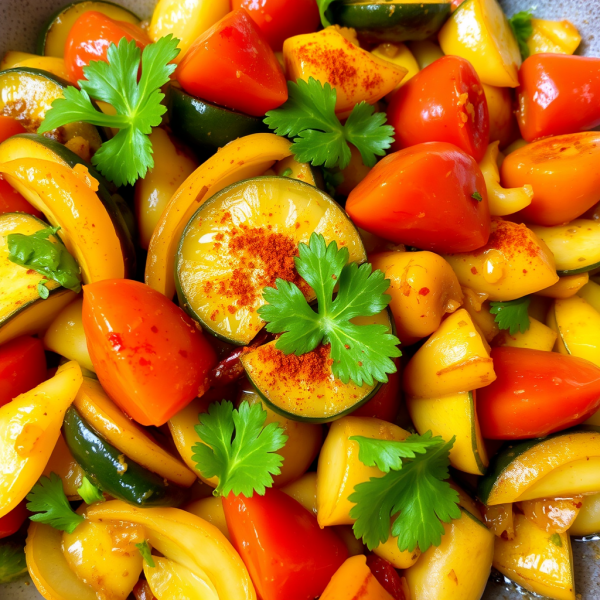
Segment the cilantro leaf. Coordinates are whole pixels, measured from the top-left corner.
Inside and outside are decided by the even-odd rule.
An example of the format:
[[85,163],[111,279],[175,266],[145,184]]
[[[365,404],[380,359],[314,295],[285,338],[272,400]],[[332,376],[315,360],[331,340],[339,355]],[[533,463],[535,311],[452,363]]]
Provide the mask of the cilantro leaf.
[[[81,91],[71,86],[64,90],[63,97],[54,101],[38,131],[44,133],[70,123],[82,121],[98,126],[116,128],[120,130],[115,137],[103,143],[92,158],[92,162],[105,177],[120,186],[126,183],[132,184],[154,166],[151,143],[148,137],[154,127],[159,126],[166,109],[161,103],[165,96],[159,89],[166,83],[177,66],[171,62],[179,53],[178,40],[170,34],[144,48],[142,53],[134,41],[128,42],[126,38],[121,39],[118,45],[111,44],[107,52],[107,61],[93,61],[83,69],[86,79],[79,81]],[[92,103],[91,98],[111,104],[116,109],[117,115],[106,115],[97,110]],[[141,74],[138,81],[141,62]]]
[[517,42],[521,54],[523,59],[528,58],[530,53],[527,43],[528,39],[532,36],[533,32],[532,18],[533,16],[530,11],[521,11],[512,16],[508,21]]
[[[454,441],[453,437],[448,443],[429,447],[425,453],[416,455],[414,459],[407,459],[403,464],[402,470],[389,472],[380,478],[372,478],[368,481],[357,485],[348,499],[355,504],[350,511],[350,516],[356,520],[353,527],[356,537],[364,542],[370,550],[387,541],[390,533],[398,538],[398,546],[401,551],[408,550],[412,552],[417,546],[423,553],[431,546],[440,544],[444,529],[442,522],[448,523],[452,519],[459,518],[458,493],[444,480],[448,478],[449,453]],[[392,517],[398,513],[395,519],[392,526]]]
[[471,198],[479,202],[480,202],[484,199],[483,198],[479,192],[475,191],[471,196]]
[[0,540],[0,584],[9,583],[27,572],[26,559],[25,560],[24,546],[8,540]]
[[47,299],[49,296],[49,291],[45,284],[45,280],[41,280],[37,285],[37,291],[39,296],[43,299]]
[[[81,289],[81,282],[80,269],[75,260],[57,236],[55,244],[48,238],[55,235],[61,227],[49,227],[40,230],[30,235],[15,233],[7,235],[8,260],[25,268],[33,270],[57,282],[64,287],[79,293]],[[38,285],[37,290],[41,298],[47,298],[49,293],[42,280]]]
[[[352,380],[358,387],[365,383],[372,385],[374,380],[386,382],[388,373],[396,372],[396,368],[391,358],[400,356],[399,339],[387,332],[386,325],[355,325],[349,320],[358,316],[373,316],[385,309],[391,299],[386,293],[390,283],[381,271],[372,272],[371,264],[346,264],[350,256],[346,247],[338,249],[335,240],[327,246],[323,235],[313,233],[308,244],[299,244],[299,257],[295,258],[296,270],[314,290],[318,301],[318,311],[313,310],[295,284],[278,279],[275,288],[268,287],[262,291],[266,304],[258,310],[259,316],[267,322],[266,329],[272,333],[282,333],[275,346],[286,354],[304,354],[313,350],[320,344],[331,344],[332,373],[345,384]],[[332,300],[335,284],[339,285],[337,297]]]
[[317,0],[317,4],[319,9],[321,20],[323,27],[328,27],[332,25],[331,21],[331,17],[328,10],[330,6],[335,0]]
[[27,496],[28,503],[26,508],[30,511],[36,513],[29,518],[33,521],[40,522],[51,526],[56,529],[72,533],[79,524],[84,521],[84,517],[74,512],[71,507],[64,492],[61,478],[56,473],[52,472],[50,478],[42,476],[38,482]]
[[428,431],[423,436],[415,434],[411,435],[406,439],[401,441],[396,441],[382,440],[357,436],[348,438],[355,441],[359,444],[359,460],[364,464],[368,466],[375,466],[387,474],[391,470],[402,470],[402,458],[415,458],[416,453],[424,454],[429,449],[445,442],[440,436],[432,437],[432,432]]
[[144,540],[143,542],[135,544],[142,556],[143,560],[147,563],[150,568],[155,568],[155,564],[151,552],[151,548],[147,540]]
[[85,503],[89,505],[98,502],[104,502],[104,497],[101,490],[92,483],[88,478],[84,476],[82,484],[77,491]]
[[351,156],[349,142],[359,150],[365,166],[375,166],[377,156],[383,156],[394,140],[394,127],[385,124],[387,118],[385,113],[374,113],[374,108],[364,101],[356,105],[343,126],[335,113],[337,91],[327,82],[323,85],[318,81],[311,77],[306,81],[299,79],[296,83],[288,81],[289,98],[284,105],[267,113],[264,121],[277,135],[293,137],[292,151],[299,162],[311,162],[314,166],[323,165],[328,168],[339,166],[340,170],[348,166]]
[[496,315],[495,322],[499,324],[500,329],[508,330],[512,336],[518,331],[524,333],[530,328],[530,321],[528,313],[528,308],[530,303],[530,299],[528,296],[514,300],[505,302],[491,302],[490,313]]
[[549,540],[550,538],[551,543],[558,547],[562,547],[562,540],[559,534],[558,533],[554,533],[550,536]]
[[195,429],[203,443],[196,443],[192,449],[194,453],[192,457],[201,473],[208,478],[215,476],[219,478],[219,483],[215,491],[216,495],[226,496],[230,493],[251,497],[254,492],[264,496],[265,489],[273,484],[273,475],[279,474],[283,458],[275,452],[284,446],[288,438],[277,423],[271,423],[264,427],[267,414],[259,403],[251,406],[247,401],[242,402],[237,410],[230,401],[224,401],[219,403],[211,403],[207,412],[199,415],[200,424]]

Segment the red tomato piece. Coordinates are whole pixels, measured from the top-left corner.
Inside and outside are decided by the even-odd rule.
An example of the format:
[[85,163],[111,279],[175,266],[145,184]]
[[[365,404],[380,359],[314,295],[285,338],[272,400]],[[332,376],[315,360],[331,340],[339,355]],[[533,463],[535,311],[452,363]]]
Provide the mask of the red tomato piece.
[[[431,142],[413,146],[389,155],[380,161],[351,193],[346,204],[346,210],[356,225],[387,240],[441,253],[469,252],[486,244],[490,234],[490,216],[485,183],[481,170],[473,158],[452,144],[441,142]],[[476,191],[480,196],[480,201],[474,198]]]
[[82,14],[76,21],[70,31],[65,44],[65,53],[64,58],[66,68],[72,83],[76,84],[79,80],[84,79],[83,68],[89,65],[90,61],[106,61],[108,48],[112,44],[118,45],[123,36],[128,41],[135,40],[137,46],[141,49],[152,42],[146,32],[137,25],[113,19],[96,11],[89,11]]
[[26,508],[27,500],[24,500],[11,511],[3,517],[0,518],[0,539],[10,536],[17,532],[21,527],[29,515],[30,513]]
[[181,61],[176,72],[176,78],[186,92],[211,102],[254,116],[260,116],[284,103],[288,96],[286,80],[281,67],[265,36],[244,9],[239,9],[230,13],[199,37],[190,48]]
[[312,600],[322,594],[331,578],[347,557],[347,548],[331,529],[321,529],[315,517],[290,496],[275,488],[268,488],[264,496],[255,494],[250,498],[231,494],[223,499],[223,506],[232,544],[240,554],[250,574],[259,597],[263,600]]
[[409,147],[419,143],[436,141],[452,143],[474,158],[478,163],[483,158],[488,144],[489,134],[489,116],[486,98],[479,78],[470,62],[457,56],[445,56],[432,63],[412,78],[394,94],[387,111],[389,123],[395,127],[395,137],[394,150]]
[[161,294],[142,283],[129,280],[106,280],[84,286],[83,323],[90,355],[100,382],[107,393],[130,417],[143,425],[160,426],[202,392],[209,373],[216,362],[215,353],[196,325],[182,310]]
[[34,388],[46,379],[46,359],[42,342],[39,339],[27,336],[23,336],[12,340],[0,346],[0,408],[10,402],[19,395]]
[[578,424],[586,420],[600,405],[600,368],[584,359],[552,352],[512,347],[497,347],[492,349],[491,354],[497,378],[493,383],[477,391],[477,411],[483,436],[490,439],[520,439],[540,437]]
[[274,51],[282,50],[284,40],[291,37],[316,31],[320,24],[320,16],[318,6],[315,0],[231,0],[232,9],[245,8],[261,30]]
[[397,571],[390,562],[374,554],[370,554],[367,558],[367,565],[375,577],[384,589],[396,600],[409,600],[409,595],[407,595],[407,587],[406,580],[399,575]]
[[[388,382],[383,384],[382,386],[373,398],[352,412],[352,416],[363,417],[370,417],[392,422],[394,421],[398,413],[402,396],[401,395],[401,379],[399,371],[388,375]],[[398,366],[398,359],[395,364]]]
[[518,105],[517,117],[522,137],[528,142],[546,136],[581,132],[592,129],[600,124],[600,58],[553,54],[535,54],[524,61],[519,72]]
[[0,214],[15,212],[24,212],[42,219],[43,214],[38,210],[33,207],[30,203],[5,180],[0,179]]
[[26,133],[25,129],[18,120],[8,116],[0,116],[0,143],[11,137],[15,135],[20,134]]

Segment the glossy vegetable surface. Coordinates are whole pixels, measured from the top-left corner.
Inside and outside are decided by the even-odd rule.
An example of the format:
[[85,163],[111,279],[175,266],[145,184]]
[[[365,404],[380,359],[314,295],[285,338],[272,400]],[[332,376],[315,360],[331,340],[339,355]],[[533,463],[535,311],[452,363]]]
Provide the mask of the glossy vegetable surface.
[[0,346],[0,407],[9,403],[15,398],[42,383],[46,378],[46,359],[42,344],[38,339],[31,337],[20,337]]

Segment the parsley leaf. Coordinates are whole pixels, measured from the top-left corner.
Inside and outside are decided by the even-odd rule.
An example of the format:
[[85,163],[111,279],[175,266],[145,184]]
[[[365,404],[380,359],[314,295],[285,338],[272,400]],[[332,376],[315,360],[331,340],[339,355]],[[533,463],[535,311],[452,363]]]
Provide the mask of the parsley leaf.
[[147,540],[144,540],[143,542],[135,544],[142,556],[143,560],[147,563],[150,568],[155,568],[155,564],[151,553],[151,549],[149,544]]
[[89,505],[98,502],[104,502],[104,497],[101,490],[92,483],[88,478],[84,476],[82,484],[77,491],[85,503]]
[[28,503],[27,508],[30,512],[38,513],[31,516],[30,520],[50,525],[56,529],[72,533],[79,524],[84,521],[84,517],[74,512],[71,507],[64,492],[61,478],[56,473],[52,472],[50,478],[42,476],[38,482],[27,496]]
[[291,149],[299,162],[311,162],[314,166],[325,165],[328,169],[338,165],[342,169],[348,166],[351,156],[349,143],[353,144],[359,151],[365,166],[375,166],[377,156],[383,156],[394,140],[394,127],[385,124],[387,118],[385,113],[374,113],[374,107],[363,101],[355,106],[343,126],[335,113],[337,93],[327,81],[324,85],[310,76],[308,82],[300,79],[296,83],[288,81],[289,98],[285,104],[274,110],[267,112],[264,121],[277,135],[294,137]]
[[530,321],[528,313],[528,308],[530,303],[530,299],[528,296],[514,300],[505,302],[491,302],[490,313],[496,315],[495,322],[499,324],[500,329],[508,330],[512,336],[518,331],[524,333],[530,328]]
[[[107,52],[107,61],[94,61],[83,69],[86,79],[79,81],[80,89],[68,87],[63,91],[63,97],[54,101],[39,129],[39,133],[47,132],[70,123],[82,121],[98,126],[116,128],[120,130],[115,137],[103,143],[91,161],[105,177],[117,185],[132,184],[154,166],[151,143],[148,137],[154,127],[159,125],[167,108],[161,103],[165,96],[159,89],[168,82],[177,65],[170,63],[178,54],[178,40],[170,34],[140,51],[133,40],[128,43],[126,38],[121,39],[118,46],[111,44]],[[116,109],[116,115],[106,115],[95,109],[90,98],[108,103]],[[141,77],[137,81],[141,61]]]
[[16,579],[27,572],[26,560],[23,545],[18,544],[7,540],[2,540],[0,543],[0,584],[8,583]]
[[471,198],[479,202],[480,202],[484,199],[483,198],[479,192],[475,191],[471,196]]
[[528,39],[532,36],[533,32],[532,18],[533,16],[531,12],[527,11],[521,11],[512,16],[509,20],[510,26],[517,42],[523,59],[528,58],[530,53],[527,43]]
[[[448,443],[429,447],[425,453],[416,455],[414,459],[407,459],[399,471],[391,471],[379,478],[372,478],[368,481],[357,485],[348,499],[355,504],[350,511],[350,516],[356,520],[353,527],[356,537],[364,542],[370,550],[387,541],[390,533],[398,538],[398,546],[401,551],[408,550],[412,552],[417,546],[423,553],[431,546],[440,544],[444,529],[442,522],[448,523],[452,519],[461,517],[458,505],[458,493],[444,480],[448,478],[449,453],[454,441],[453,437]],[[398,514],[392,526],[392,516]],[[383,461],[385,456],[380,455],[379,459]]]
[[49,296],[49,291],[45,284],[45,280],[41,280],[37,285],[36,290],[37,288],[38,295],[43,299],[47,299]]
[[[7,235],[8,260],[25,268],[33,270],[57,282],[64,287],[79,293],[81,289],[81,282],[80,269],[75,260],[57,236],[55,244],[48,238],[55,235],[61,227],[49,227],[40,230],[30,235],[15,233]],[[49,292],[43,282],[38,283],[37,290],[42,299],[48,298]]]
[[375,466],[387,474],[391,470],[402,470],[402,458],[415,458],[417,452],[421,454],[426,453],[428,448],[436,447],[445,441],[439,436],[432,437],[432,432],[428,431],[423,436],[415,434],[411,435],[406,439],[401,441],[394,441],[382,440],[357,436],[348,438],[355,441],[359,444],[359,460],[367,466]]
[[[359,267],[356,263],[346,264],[349,258],[348,248],[338,248],[334,240],[327,246],[324,237],[320,234],[313,233],[308,244],[299,244],[299,257],[295,258],[296,270],[314,290],[318,301],[318,313],[313,310],[298,287],[294,284],[280,279],[276,280],[276,288],[268,287],[263,290],[263,296],[267,303],[258,310],[259,316],[267,322],[266,331],[273,333],[282,333],[275,346],[286,354],[302,355],[313,350],[321,343],[331,345],[332,373],[345,384],[351,379],[359,387],[365,382],[371,386],[374,380],[387,383],[387,373],[395,372],[396,368],[391,358],[401,356],[398,338],[388,333],[386,325],[355,325],[349,320],[358,316],[373,316],[385,309],[391,299],[386,293],[390,283],[381,271],[372,272],[371,264],[365,263]],[[336,299],[332,300],[335,284],[339,285]]]
[[273,484],[273,475],[279,475],[283,459],[276,451],[284,446],[288,438],[277,423],[271,423],[264,427],[267,414],[259,403],[251,406],[247,401],[242,402],[238,409],[234,409],[233,404],[227,400],[209,405],[208,412],[199,414],[200,425],[194,427],[203,443],[196,443],[192,449],[194,453],[192,459],[205,477],[219,477],[219,482],[214,495],[226,496],[230,493],[251,497],[254,492],[264,496],[265,489]]
[[323,27],[328,27],[332,25],[331,21],[331,17],[328,10],[330,6],[335,0],[317,0],[317,4],[319,9],[321,20]]
[[550,537],[550,541],[556,546],[558,547],[562,547],[562,540],[559,534],[557,533],[553,533]]

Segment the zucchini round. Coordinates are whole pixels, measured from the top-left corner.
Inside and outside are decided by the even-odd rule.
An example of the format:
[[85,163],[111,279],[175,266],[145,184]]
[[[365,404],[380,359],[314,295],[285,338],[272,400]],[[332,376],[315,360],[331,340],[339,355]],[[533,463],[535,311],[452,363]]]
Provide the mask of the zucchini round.
[[98,0],[93,1],[85,0],[64,6],[51,16],[42,29],[36,45],[36,53],[43,56],[51,56],[63,58],[65,45],[69,32],[77,19],[86,12],[95,11],[117,20],[137,24],[141,21],[135,14],[123,7],[106,1]]
[[[345,384],[333,376],[329,362],[329,353],[324,346],[299,357],[292,355],[286,356],[275,348],[276,340],[254,350],[242,354],[240,359],[250,381],[259,395],[271,409],[289,419],[313,423],[324,423],[338,419],[350,413],[369,400],[376,394],[382,384],[377,382],[370,386],[365,383],[360,387],[352,382]],[[383,324],[388,326],[390,334],[393,330],[393,321],[387,309],[372,317],[363,317],[352,319],[353,323],[362,325],[371,324]],[[294,367],[288,371],[283,371],[279,363],[283,358]]]
[[262,288],[273,285],[278,277],[298,282],[310,302],[315,297],[314,292],[298,277],[293,261],[301,241],[307,243],[313,232],[321,233],[328,243],[333,240],[348,248],[351,262],[363,263],[367,258],[359,233],[343,210],[328,196],[313,186],[287,177],[265,176],[238,182],[217,193],[198,209],[187,225],[182,235],[175,263],[175,280],[181,306],[208,331],[227,342],[246,346],[265,325],[255,311],[264,304]]
[[451,3],[435,0],[413,2],[405,0],[400,1],[390,0],[347,0],[333,3],[330,9],[334,22],[342,26],[354,28],[362,39],[370,43],[391,42],[401,42],[411,40],[425,40],[438,31],[444,23],[450,13]]
[[268,128],[263,124],[262,119],[246,115],[208,102],[195,97],[175,86],[171,86],[169,96],[169,115],[171,129],[176,136],[204,155],[215,153],[217,149],[238,138],[255,133],[267,132]]
[[63,427],[63,435],[66,443],[73,456],[92,482],[103,491],[118,499],[140,507],[167,506],[178,506],[185,500],[185,494],[182,489],[170,483],[160,476],[139,465],[127,457],[103,438],[85,421],[73,406],[66,411]]
[[[0,72],[0,88],[2,92],[0,99],[0,113],[17,119],[28,132],[35,133],[38,129],[53,101],[61,97],[64,89],[70,85],[68,82],[46,71],[23,67],[18,67]],[[87,123],[78,122],[68,124],[47,135],[62,143],[66,142],[76,137],[82,137],[87,140],[92,153],[97,151],[103,140],[100,130]]]
[[107,211],[120,241],[126,269],[126,275],[133,275],[135,271],[136,255],[134,243],[116,195],[111,194],[109,190],[110,185],[96,169],[62,144],[38,134],[19,134],[9,138],[0,144],[0,163],[23,158],[37,158],[54,162],[72,168],[79,164],[86,166],[91,176],[99,182],[99,188],[96,193]]

